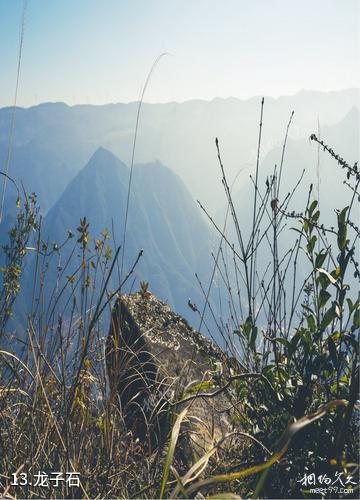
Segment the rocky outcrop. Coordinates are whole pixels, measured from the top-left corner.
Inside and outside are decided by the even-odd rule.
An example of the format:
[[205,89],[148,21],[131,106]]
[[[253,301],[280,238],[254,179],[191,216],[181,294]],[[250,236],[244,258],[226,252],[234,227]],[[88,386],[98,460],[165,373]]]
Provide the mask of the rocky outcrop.
[[141,293],[119,297],[113,309],[110,329],[107,341],[107,366],[113,402],[117,398],[127,427],[143,439],[150,434],[158,440],[166,436],[169,420],[173,417],[187,405],[186,440],[182,435],[187,461],[193,461],[213,444],[231,431],[233,426],[231,406],[227,391],[221,391],[210,397],[225,380],[229,374],[229,359],[216,345],[191,328],[183,318],[172,311],[169,306],[144,289]]

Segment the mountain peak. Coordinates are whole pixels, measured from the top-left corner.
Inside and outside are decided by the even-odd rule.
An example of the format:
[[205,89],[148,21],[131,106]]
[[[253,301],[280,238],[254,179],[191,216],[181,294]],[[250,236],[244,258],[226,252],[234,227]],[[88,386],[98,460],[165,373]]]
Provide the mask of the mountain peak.
[[101,146],[96,150],[90,158],[87,164],[83,170],[86,171],[104,171],[108,172],[111,171],[116,172],[116,171],[125,173],[129,172],[127,166],[115,155],[107,149]]
[[115,161],[120,161],[111,151],[107,149],[102,146],[100,146],[93,154],[90,160],[90,161],[94,159],[98,160],[107,161],[112,161],[117,160]]

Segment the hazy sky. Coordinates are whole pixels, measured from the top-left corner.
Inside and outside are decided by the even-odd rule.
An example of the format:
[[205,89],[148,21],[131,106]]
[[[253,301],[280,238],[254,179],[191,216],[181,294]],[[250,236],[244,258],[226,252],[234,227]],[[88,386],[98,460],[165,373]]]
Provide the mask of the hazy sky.
[[[45,101],[64,101],[70,104],[83,103],[126,102],[138,99],[141,87],[154,59],[162,52],[170,52],[169,56],[162,58],[144,100],[153,102],[182,101],[194,98],[210,99],[216,96],[245,98],[256,95],[281,95],[292,94],[302,89],[333,90],[359,86],[359,25],[359,0],[303,0],[299,1],[279,0],[28,0],[18,103],[26,106]],[[0,106],[12,104],[15,87],[22,0],[0,0]]]

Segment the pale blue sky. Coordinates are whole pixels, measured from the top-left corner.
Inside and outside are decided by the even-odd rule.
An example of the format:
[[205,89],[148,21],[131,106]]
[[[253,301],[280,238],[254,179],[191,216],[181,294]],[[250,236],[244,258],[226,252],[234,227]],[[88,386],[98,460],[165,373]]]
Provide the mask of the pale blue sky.
[[[27,13],[18,104],[27,106],[45,101],[64,101],[70,104],[80,103],[126,102],[138,99],[141,86],[154,59],[163,51],[171,53],[160,62],[145,98],[150,102],[182,101],[194,98],[210,99],[216,96],[245,98],[256,95],[289,95],[302,89],[333,90],[359,86],[359,0],[304,0],[299,1],[279,0],[29,0]],[[0,0],[0,58],[1,66],[0,89],[0,106],[12,104],[15,85],[22,0]]]

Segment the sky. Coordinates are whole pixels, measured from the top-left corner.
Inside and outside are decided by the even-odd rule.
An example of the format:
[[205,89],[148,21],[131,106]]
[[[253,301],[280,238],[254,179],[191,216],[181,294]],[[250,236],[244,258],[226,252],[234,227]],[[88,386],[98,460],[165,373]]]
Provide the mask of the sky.
[[[25,24],[17,104],[23,107],[50,101],[63,101],[69,104],[86,103],[126,102],[138,100],[145,80],[154,60],[162,53],[167,52],[157,66],[145,95],[145,102],[185,101],[192,99],[209,99],[231,96],[241,98],[264,95],[291,95],[303,89],[328,91],[360,86],[359,64],[360,58],[360,0],[304,0],[300,2],[285,0],[28,0],[25,15]],[[24,0],[0,0],[0,106],[12,105],[14,101],[19,48],[19,34]]]

